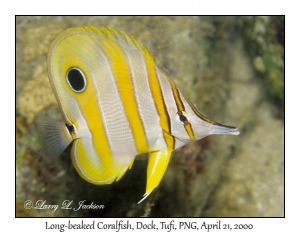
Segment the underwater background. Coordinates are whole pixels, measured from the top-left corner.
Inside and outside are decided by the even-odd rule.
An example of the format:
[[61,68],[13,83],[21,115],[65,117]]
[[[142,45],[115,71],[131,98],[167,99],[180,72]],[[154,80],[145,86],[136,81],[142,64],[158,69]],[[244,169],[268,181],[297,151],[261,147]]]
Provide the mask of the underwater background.
[[[192,216],[211,217],[233,217],[237,216],[252,217],[284,216],[284,16],[240,16],[160,17],[130,16],[122,17],[104,16],[16,16],[16,217],[24,217],[137,217],[141,216],[158,217]],[[217,135],[208,137],[179,149],[173,153],[170,163],[161,183],[143,203],[137,204],[145,192],[147,159],[139,159],[135,161],[131,170],[127,171],[121,180],[110,185],[98,186],[89,183],[81,179],[73,167],[68,148],[57,160],[51,162],[43,155],[39,119],[45,116],[60,119],[61,115],[47,76],[47,53],[51,42],[58,33],[70,27],[86,25],[112,26],[134,36],[146,46],[155,59],[158,66],[174,80],[180,89],[198,108],[202,114],[224,124],[233,125],[240,129],[241,134],[237,136]],[[57,210],[25,208],[23,203],[30,199],[34,204],[38,201],[45,201],[45,205],[61,205],[66,200],[73,201],[72,206],[77,207],[80,201],[90,204],[104,205],[103,209]]]

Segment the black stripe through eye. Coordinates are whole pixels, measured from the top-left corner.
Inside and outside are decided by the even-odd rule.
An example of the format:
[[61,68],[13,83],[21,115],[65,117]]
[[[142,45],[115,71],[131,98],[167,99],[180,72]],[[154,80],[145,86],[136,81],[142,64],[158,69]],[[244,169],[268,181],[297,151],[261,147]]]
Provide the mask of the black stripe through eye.
[[184,122],[188,120],[187,119],[184,115],[179,115],[179,117],[180,121]]

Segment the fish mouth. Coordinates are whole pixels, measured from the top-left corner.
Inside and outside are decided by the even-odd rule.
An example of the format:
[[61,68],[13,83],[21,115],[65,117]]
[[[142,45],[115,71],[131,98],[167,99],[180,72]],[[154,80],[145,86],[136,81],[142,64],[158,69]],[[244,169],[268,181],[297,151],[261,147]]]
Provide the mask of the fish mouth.
[[214,124],[210,126],[209,130],[209,134],[226,134],[235,135],[239,135],[240,133],[239,129],[237,127],[225,125],[217,123],[218,124]]

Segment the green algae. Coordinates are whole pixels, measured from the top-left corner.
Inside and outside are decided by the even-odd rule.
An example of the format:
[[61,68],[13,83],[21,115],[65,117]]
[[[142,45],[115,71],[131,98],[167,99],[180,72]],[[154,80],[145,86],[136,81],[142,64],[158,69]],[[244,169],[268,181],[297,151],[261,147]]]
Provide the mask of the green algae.
[[261,16],[257,17],[239,17],[237,22],[239,30],[244,40],[244,45],[250,55],[253,62],[253,66],[258,76],[264,84],[265,88],[265,92],[269,99],[271,99],[278,108],[279,114],[282,118],[283,114],[284,96],[284,20],[284,16]]

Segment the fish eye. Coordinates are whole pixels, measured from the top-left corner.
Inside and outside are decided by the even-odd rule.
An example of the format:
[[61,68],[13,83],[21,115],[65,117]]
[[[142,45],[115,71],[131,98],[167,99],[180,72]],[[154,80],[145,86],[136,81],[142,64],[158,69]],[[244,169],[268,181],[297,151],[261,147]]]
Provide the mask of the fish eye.
[[183,115],[179,115],[180,122],[181,121],[183,122],[187,120],[187,118]]
[[180,111],[178,112],[177,113],[177,120],[183,124],[184,125],[188,124],[189,122],[187,113],[184,111]]
[[86,86],[86,78],[84,74],[80,69],[76,67],[71,67],[67,72],[66,77],[68,85],[69,85],[74,92],[82,92],[85,90]]

